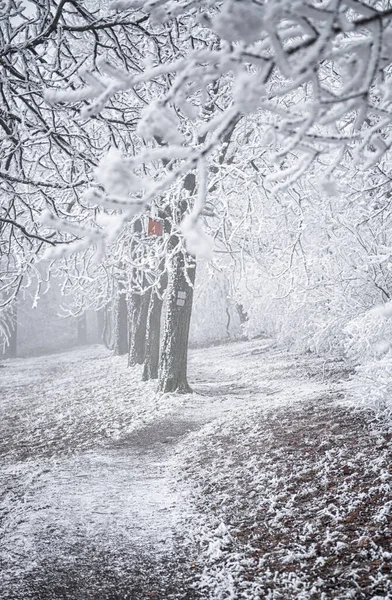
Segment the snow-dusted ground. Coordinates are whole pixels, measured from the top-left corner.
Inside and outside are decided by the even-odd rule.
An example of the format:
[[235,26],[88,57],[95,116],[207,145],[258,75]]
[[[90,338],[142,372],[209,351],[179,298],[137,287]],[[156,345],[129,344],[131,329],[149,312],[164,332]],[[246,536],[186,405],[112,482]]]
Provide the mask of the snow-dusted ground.
[[[259,341],[210,350],[204,359],[200,356],[199,376],[205,381],[208,370],[214,363],[223,387],[214,382],[203,386],[215,405],[219,396],[228,409],[226,414],[186,437],[177,447],[177,460],[173,460],[173,470],[182,486],[191,515],[185,519],[190,535],[200,550],[197,566],[197,585],[202,597],[214,600],[242,599],[307,600],[391,600],[392,594],[392,424],[369,411],[357,410],[350,399],[350,366],[341,361],[290,355]],[[232,410],[236,400],[242,400],[242,408]]]
[[[375,494],[373,535],[366,522],[356,538],[358,553],[369,551],[369,561],[379,561],[370,576],[379,578],[373,597],[388,598],[384,564],[389,559],[374,532],[388,536],[390,497],[390,447],[388,434],[376,432],[369,447],[360,416],[340,406],[345,389],[344,364],[310,357],[298,357],[276,348],[265,339],[191,351],[189,377],[197,393],[187,396],[155,396],[154,385],[140,382],[140,369],[127,369],[125,357],[114,357],[98,346],[40,358],[4,361],[0,371],[1,422],[0,515],[0,600],[105,600],[262,598],[305,599],[372,598],[361,593],[361,571],[347,596],[347,587],[331,591],[329,584],[331,557],[345,556],[343,550],[353,540],[336,535],[340,515],[349,518],[369,493],[356,478],[356,464],[362,462],[365,479]],[[344,437],[360,434],[353,457]],[[325,499],[331,477],[338,483],[336,497]]]
[[172,533],[179,513],[175,510],[176,495],[168,480],[165,465],[171,440],[189,430],[187,424],[173,416],[165,426],[165,416],[174,412],[185,400],[180,396],[156,397],[153,384],[141,383],[141,369],[127,369],[125,357],[113,357],[103,347],[92,347],[40,358],[4,361],[1,370],[0,396],[1,400],[0,445],[2,453],[0,472],[0,562],[0,599],[25,600],[32,598],[106,598],[106,594],[119,594],[118,598],[138,598],[139,583],[131,581],[146,578],[146,564],[160,573],[155,579],[166,579],[159,561],[172,552]]

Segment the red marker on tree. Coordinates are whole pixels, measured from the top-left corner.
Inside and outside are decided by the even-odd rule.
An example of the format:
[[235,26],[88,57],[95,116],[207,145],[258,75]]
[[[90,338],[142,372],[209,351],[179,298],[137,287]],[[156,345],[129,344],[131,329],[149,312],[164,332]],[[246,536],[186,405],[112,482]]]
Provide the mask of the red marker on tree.
[[147,232],[148,236],[156,235],[157,236],[162,236],[163,234],[163,223],[161,220],[157,220],[150,217],[149,216],[148,224],[148,228]]

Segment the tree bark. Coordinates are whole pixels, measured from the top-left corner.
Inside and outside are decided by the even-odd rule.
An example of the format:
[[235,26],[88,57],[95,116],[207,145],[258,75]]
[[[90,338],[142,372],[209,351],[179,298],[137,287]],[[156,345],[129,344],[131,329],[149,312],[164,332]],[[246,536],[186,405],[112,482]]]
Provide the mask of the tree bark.
[[[195,279],[196,262],[193,256],[180,251],[172,256],[170,260],[169,278],[165,304],[165,321],[161,347],[161,353],[159,373],[158,391],[165,393],[171,392],[186,393],[192,392],[187,380],[187,362],[189,331],[193,300],[193,287]],[[178,238],[174,237],[172,244],[176,245]]]
[[161,318],[163,302],[162,295],[167,284],[166,276],[158,291],[153,291],[151,294],[147,318],[146,338],[145,357],[143,375],[143,382],[152,379],[158,379],[160,343]]
[[238,313],[241,325],[245,323],[249,320],[249,317],[247,313],[244,309],[243,305],[240,303],[236,303],[235,308],[236,306],[237,313]]
[[124,284],[119,281],[118,291],[117,308],[115,318],[115,325],[114,346],[113,350],[115,355],[122,355],[127,354],[128,350],[128,309],[126,293]]
[[133,366],[144,363],[146,354],[146,334],[148,310],[150,301],[151,289],[150,289],[143,295],[133,293],[132,298],[130,314],[129,352],[128,362],[128,366]]
[[113,307],[113,303],[108,303],[104,309],[104,327],[102,337],[104,345],[109,349],[113,350],[114,346],[113,339],[113,317],[112,313]]

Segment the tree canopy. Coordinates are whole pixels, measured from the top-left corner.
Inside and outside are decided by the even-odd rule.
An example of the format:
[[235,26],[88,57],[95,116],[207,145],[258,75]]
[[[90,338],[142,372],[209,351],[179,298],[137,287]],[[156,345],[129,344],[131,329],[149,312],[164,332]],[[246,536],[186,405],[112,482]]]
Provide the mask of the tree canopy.
[[[377,293],[383,302],[389,298],[389,274],[385,262],[391,254],[388,234],[390,190],[392,11],[388,2],[353,0],[199,0],[119,0],[103,3],[71,0],[34,2],[11,0],[1,5],[1,144],[0,169],[3,191],[0,216],[1,238],[1,306],[11,305],[21,288],[45,278],[43,264],[62,273],[65,291],[72,293],[75,304],[68,310],[78,313],[88,306],[101,309],[120,287],[129,293],[160,289],[162,273],[170,270],[170,259],[182,255],[185,270],[192,266],[193,256],[213,256],[218,269],[232,260],[233,276],[244,282],[250,276],[271,295],[258,306],[287,300],[288,312],[314,309],[314,290],[323,289],[324,306],[339,324],[339,312],[327,297],[332,285],[336,297],[344,298],[348,316],[357,314],[350,299],[362,295],[361,306],[370,304]],[[144,214],[165,220],[165,235],[148,237]],[[247,303],[245,287],[240,294]],[[324,263],[323,273],[315,264]]]

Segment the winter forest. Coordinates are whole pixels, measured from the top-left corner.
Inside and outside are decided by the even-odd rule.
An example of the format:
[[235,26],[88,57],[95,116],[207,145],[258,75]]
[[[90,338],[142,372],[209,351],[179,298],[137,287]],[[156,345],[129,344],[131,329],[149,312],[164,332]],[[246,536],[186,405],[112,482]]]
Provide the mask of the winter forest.
[[392,598],[392,114],[392,2],[386,0],[3,0],[0,11],[0,600],[387,600]]

